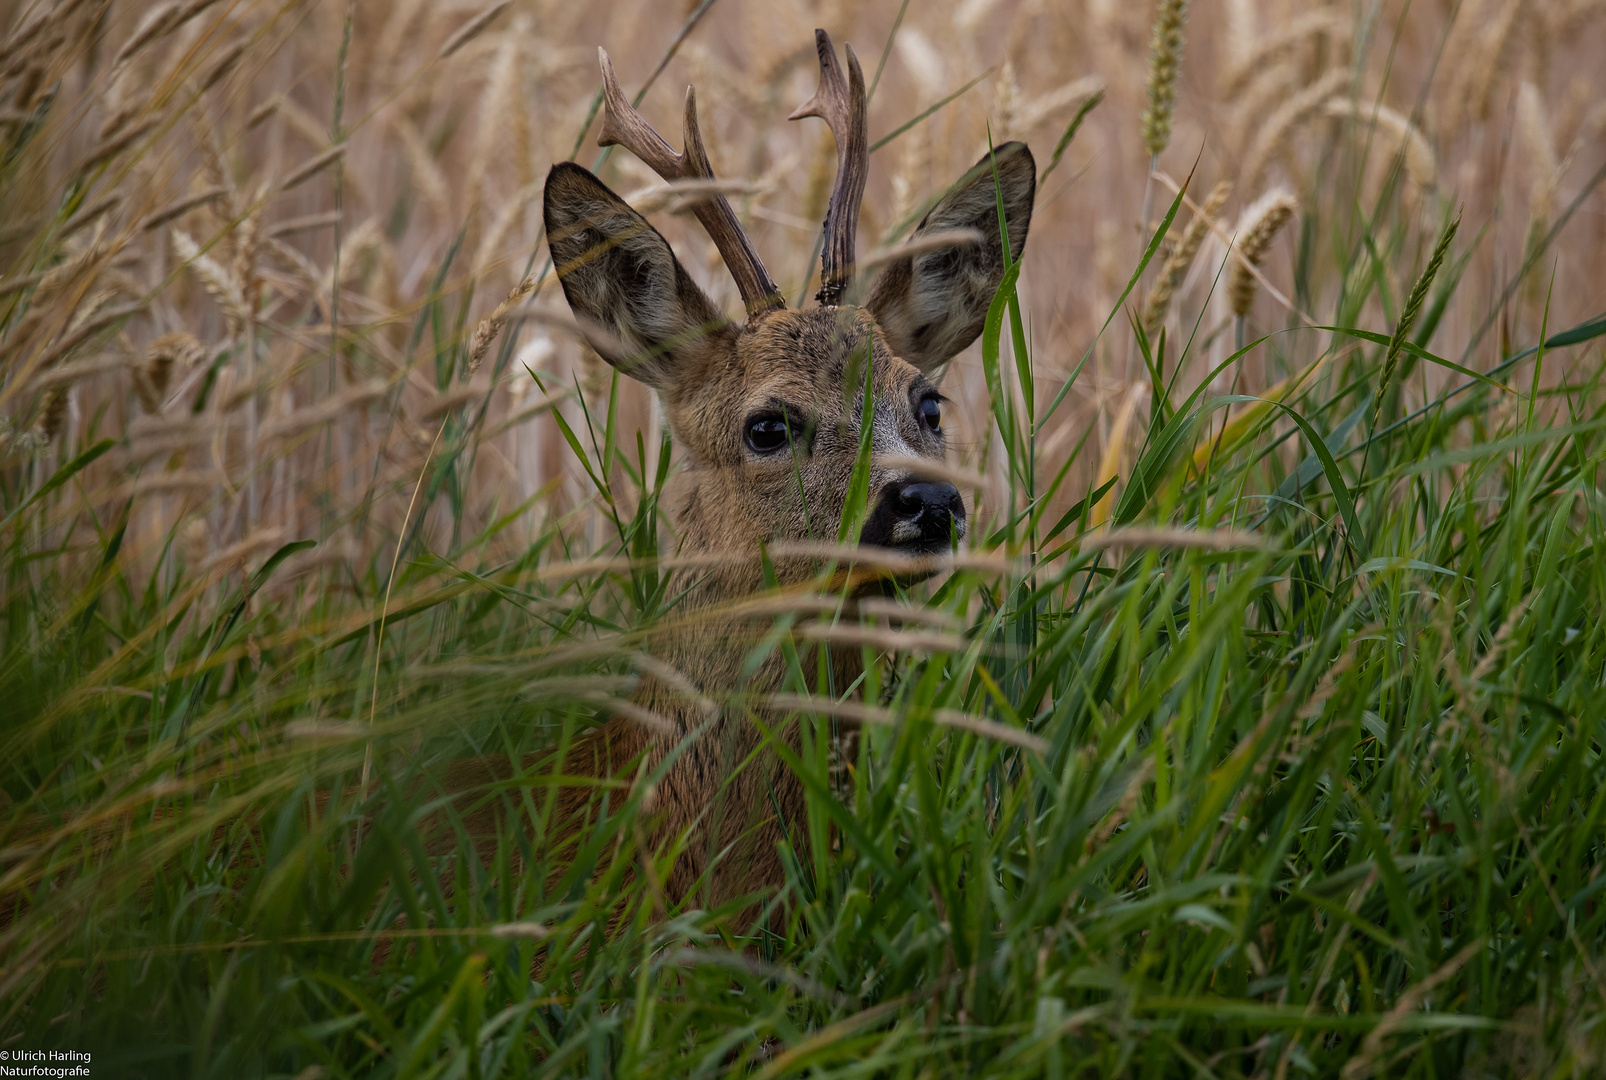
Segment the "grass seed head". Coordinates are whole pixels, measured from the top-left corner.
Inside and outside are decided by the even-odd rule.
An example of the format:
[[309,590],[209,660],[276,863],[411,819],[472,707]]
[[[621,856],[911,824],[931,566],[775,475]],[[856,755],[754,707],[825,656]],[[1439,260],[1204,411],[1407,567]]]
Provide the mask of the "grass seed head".
[[64,239],[98,222],[104,217],[119,207],[123,201],[123,194],[115,191],[105,195],[79,210],[62,227],[58,235]]
[[138,227],[143,231],[152,231],[181,217],[193,210],[227,196],[227,190],[220,186],[213,186],[172,201],[141,220]]
[[1459,227],[1461,216],[1459,211],[1442,230],[1428,263],[1413,285],[1388,347],[1372,413],[1372,423],[1374,428],[1383,404],[1384,396],[1392,380],[1400,355],[1426,299],[1427,294],[1449,251]]
[[234,255],[229,269],[235,287],[244,302],[243,315],[248,318],[252,312],[252,299],[256,294],[259,278],[258,258],[260,243],[260,210],[245,217],[232,232]]
[[1147,89],[1147,104],[1142,116],[1141,131],[1144,144],[1151,158],[1158,157],[1169,143],[1172,131],[1176,89],[1184,42],[1183,30],[1187,14],[1187,0],[1159,0],[1154,21]]
[[277,192],[281,193],[291,190],[310,179],[342,158],[346,151],[345,143],[329,147],[290,172],[277,186]]
[[424,201],[440,220],[449,219],[451,211],[450,187],[444,173],[436,161],[424,137],[411,119],[404,115],[398,115],[393,122],[392,128],[407,160],[412,182],[422,196]]
[[[1524,80],[1519,87],[1516,98],[1515,121],[1519,145],[1526,160],[1528,176],[1528,220],[1523,249],[1524,261],[1538,259],[1554,213],[1555,193],[1562,169],[1558,159],[1553,128],[1541,90],[1532,80]],[[1546,275],[1531,271],[1523,282],[1522,295],[1528,303],[1537,305],[1546,286]]]
[[156,414],[161,409],[161,395],[156,390],[151,382],[148,370],[137,365],[131,365],[130,374],[133,381],[136,396],[144,410],[149,414]]
[[1022,93],[1013,62],[1006,59],[995,80],[992,114],[993,139],[1000,144],[1017,136],[1022,103]]
[[160,117],[148,116],[143,119],[126,125],[119,132],[95,145],[77,167],[79,174],[87,174],[96,167],[110,160],[129,148],[140,139],[157,127]]
[[235,67],[244,55],[249,43],[248,39],[240,38],[231,43],[209,61],[207,68],[197,83],[196,94],[204,93],[226,77]]

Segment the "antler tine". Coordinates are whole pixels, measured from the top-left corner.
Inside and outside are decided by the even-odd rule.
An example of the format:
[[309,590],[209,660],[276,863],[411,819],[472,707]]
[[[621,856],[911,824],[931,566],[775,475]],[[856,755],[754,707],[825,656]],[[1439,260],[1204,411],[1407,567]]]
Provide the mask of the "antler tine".
[[[598,49],[603,81],[605,111],[598,146],[621,145],[631,152],[667,181],[714,178],[700,134],[694,88],[688,87],[684,113],[685,151],[677,153],[637,112],[621,89],[606,51]],[[769,310],[784,308],[785,302],[725,196],[717,194],[693,207],[693,212],[715,244],[735,280],[746,307],[750,322]]]
[[817,92],[788,118],[794,120],[812,116],[824,119],[834,135],[837,147],[838,171],[825,222],[825,235],[822,247],[821,288],[816,297],[821,304],[837,305],[854,271],[856,227],[868,172],[867,99],[863,73],[851,44],[845,45],[847,77],[843,73],[829,35],[822,29],[816,29],[816,43],[821,71]]

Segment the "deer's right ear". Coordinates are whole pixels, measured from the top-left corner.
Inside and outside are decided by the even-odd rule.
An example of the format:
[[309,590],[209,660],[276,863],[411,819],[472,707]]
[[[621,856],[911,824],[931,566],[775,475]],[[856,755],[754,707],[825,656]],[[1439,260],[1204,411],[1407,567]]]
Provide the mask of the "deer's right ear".
[[544,189],[544,218],[552,261],[572,310],[593,347],[614,367],[654,388],[663,389],[679,377],[689,357],[705,353],[710,337],[734,337],[737,332],[685,271],[662,236],[645,219],[583,167],[565,161],[552,167]]

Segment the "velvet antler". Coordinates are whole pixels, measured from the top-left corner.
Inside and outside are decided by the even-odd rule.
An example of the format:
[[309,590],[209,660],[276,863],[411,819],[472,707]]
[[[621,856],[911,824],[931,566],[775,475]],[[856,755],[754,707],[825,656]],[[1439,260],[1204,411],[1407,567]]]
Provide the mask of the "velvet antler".
[[[598,49],[603,79],[605,113],[598,141],[599,146],[619,145],[625,147],[667,181],[714,179],[699,130],[694,88],[688,86],[684,115],[684,151],[677,154],[634,108],[623,93],[605,50]],[[692,208],[695,215],[714,242],[739,289],[750,321],[770,310],[784,308],[785,302],[724,195],[715,193]]]
[[856,226],[868,172],[867,99],[863,73],[851,44],[845,46],[848,73],[844,76],[829,35],[822,29],[816,29],[816,43],[821,72],[817,92],[788,118],[794,120],[812,116],[824,119],[834,135],[837,149],[838,171],[824,226],[820,290],[816,298],[825,306],[838,304],[853,274],[855,261]]

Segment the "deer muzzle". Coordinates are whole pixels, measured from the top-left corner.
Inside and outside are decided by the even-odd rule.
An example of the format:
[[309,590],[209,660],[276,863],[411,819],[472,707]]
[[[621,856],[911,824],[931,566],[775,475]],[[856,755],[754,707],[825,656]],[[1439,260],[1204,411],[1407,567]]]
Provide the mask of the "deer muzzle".
[[954,485],[945,481],[917,480],[894,481],[885,485],[861,532],[861,544],[890,548],[913,555],[929,555],[949,552],[966,534],[966,512],[962,496]]

